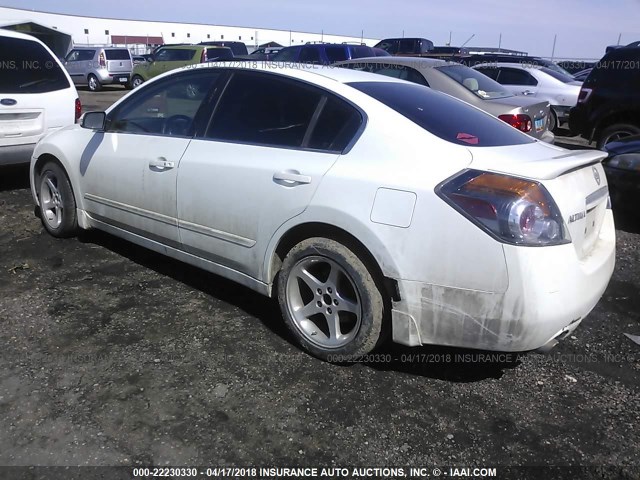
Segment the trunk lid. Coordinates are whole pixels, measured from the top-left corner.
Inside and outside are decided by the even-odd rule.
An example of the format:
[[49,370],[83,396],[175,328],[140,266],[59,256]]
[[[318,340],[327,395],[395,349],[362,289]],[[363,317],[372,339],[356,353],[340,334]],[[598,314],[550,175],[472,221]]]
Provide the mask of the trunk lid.
[[541,138],[548,129],[548,123],[550,106],[548,102],[528,98],[521,96],[513,96],[509,97],[485,100],[495,105],[503,105],[505,108],[504,114],[517,114],[521,113],[529,116],[532,120],[532,129],[528,134],[535,138]]
[[473,157],[471,168],[508,174],[537,180],[547,189],[558,207],[571,237],[572,242],[580,259],[589,255],[596,245],[607,207],[608,193],[607,179],[601,163],[607,153],[595,150],[583,150],[571,151],[538,142],[533,144],[485,149],[480,148],[469,149]]

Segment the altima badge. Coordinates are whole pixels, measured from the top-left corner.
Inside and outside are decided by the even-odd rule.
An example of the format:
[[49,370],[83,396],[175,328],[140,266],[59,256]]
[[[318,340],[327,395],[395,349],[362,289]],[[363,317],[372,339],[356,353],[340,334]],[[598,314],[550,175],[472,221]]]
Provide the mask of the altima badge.
[[596,181],[597,185],[600,185],[601,181],[599,173],[596,167],[594,166],[592,169],[595,181]]

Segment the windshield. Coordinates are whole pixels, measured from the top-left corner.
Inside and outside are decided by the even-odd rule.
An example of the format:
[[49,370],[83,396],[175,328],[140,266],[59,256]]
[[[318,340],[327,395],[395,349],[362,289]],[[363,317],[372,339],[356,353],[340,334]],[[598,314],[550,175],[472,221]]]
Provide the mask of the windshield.
[[420,85],[402,82],[393,83],[385,82],[356,82],[347,84],[376,99],[431,133],[445,140],[456,144],[475,147],[515,145],[531,143],[533,139],[502,121],[462,101]]
[[437,69],[482,99],[490,100],[504,98],[514,96],[508,91],[501,85],[492,79],[480,72],[463,65],[451,65],[447,66],[437,67]]
[[569,83],[574,82],[576,81],[574,77],[568,74],[564,74],[551,69],[552,68],[545,67],[541,67],[540,70],[545,73],[560,81],[564,83]]

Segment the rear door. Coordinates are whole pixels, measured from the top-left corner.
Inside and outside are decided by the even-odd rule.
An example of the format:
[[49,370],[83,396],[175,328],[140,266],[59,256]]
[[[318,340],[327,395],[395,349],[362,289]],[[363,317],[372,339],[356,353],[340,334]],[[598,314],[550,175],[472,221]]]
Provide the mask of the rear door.
[[76,92],[58,60],[38,42],[0,35],[0,65],[11,72],[0,74],[0,146],[35,144],[43,135],[51,131],[75,122],[74,112]]
[[181,162],[178,180],[178,219],[182,244],[188,252],[242,272],[260,280],[265,252],[269,241],[277,229],[288,220],[304,211],[324,176],[359,129],[363,120],[357,109],[325,91],[294,80],[260,72],[235,72],[217,106],[211,124],[203,137],[192,141]]
[[502,84],[509,91],[517,95],[533,96],[537,95],[538,89],[538,81],[528,72],[522,69],[506,67],[500,67],[497,79],[498,83]]

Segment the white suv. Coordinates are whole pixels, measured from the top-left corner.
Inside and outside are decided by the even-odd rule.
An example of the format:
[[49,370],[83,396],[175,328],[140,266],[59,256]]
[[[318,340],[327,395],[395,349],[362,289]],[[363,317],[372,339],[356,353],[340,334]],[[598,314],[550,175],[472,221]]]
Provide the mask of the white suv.
[[0,29],[0,165],[28,163],[37,142],[47,134],[68,125],[74,124],[81,114],[81,104],[76,90],[68,74],[60,62],[47,46],[32,36]]

